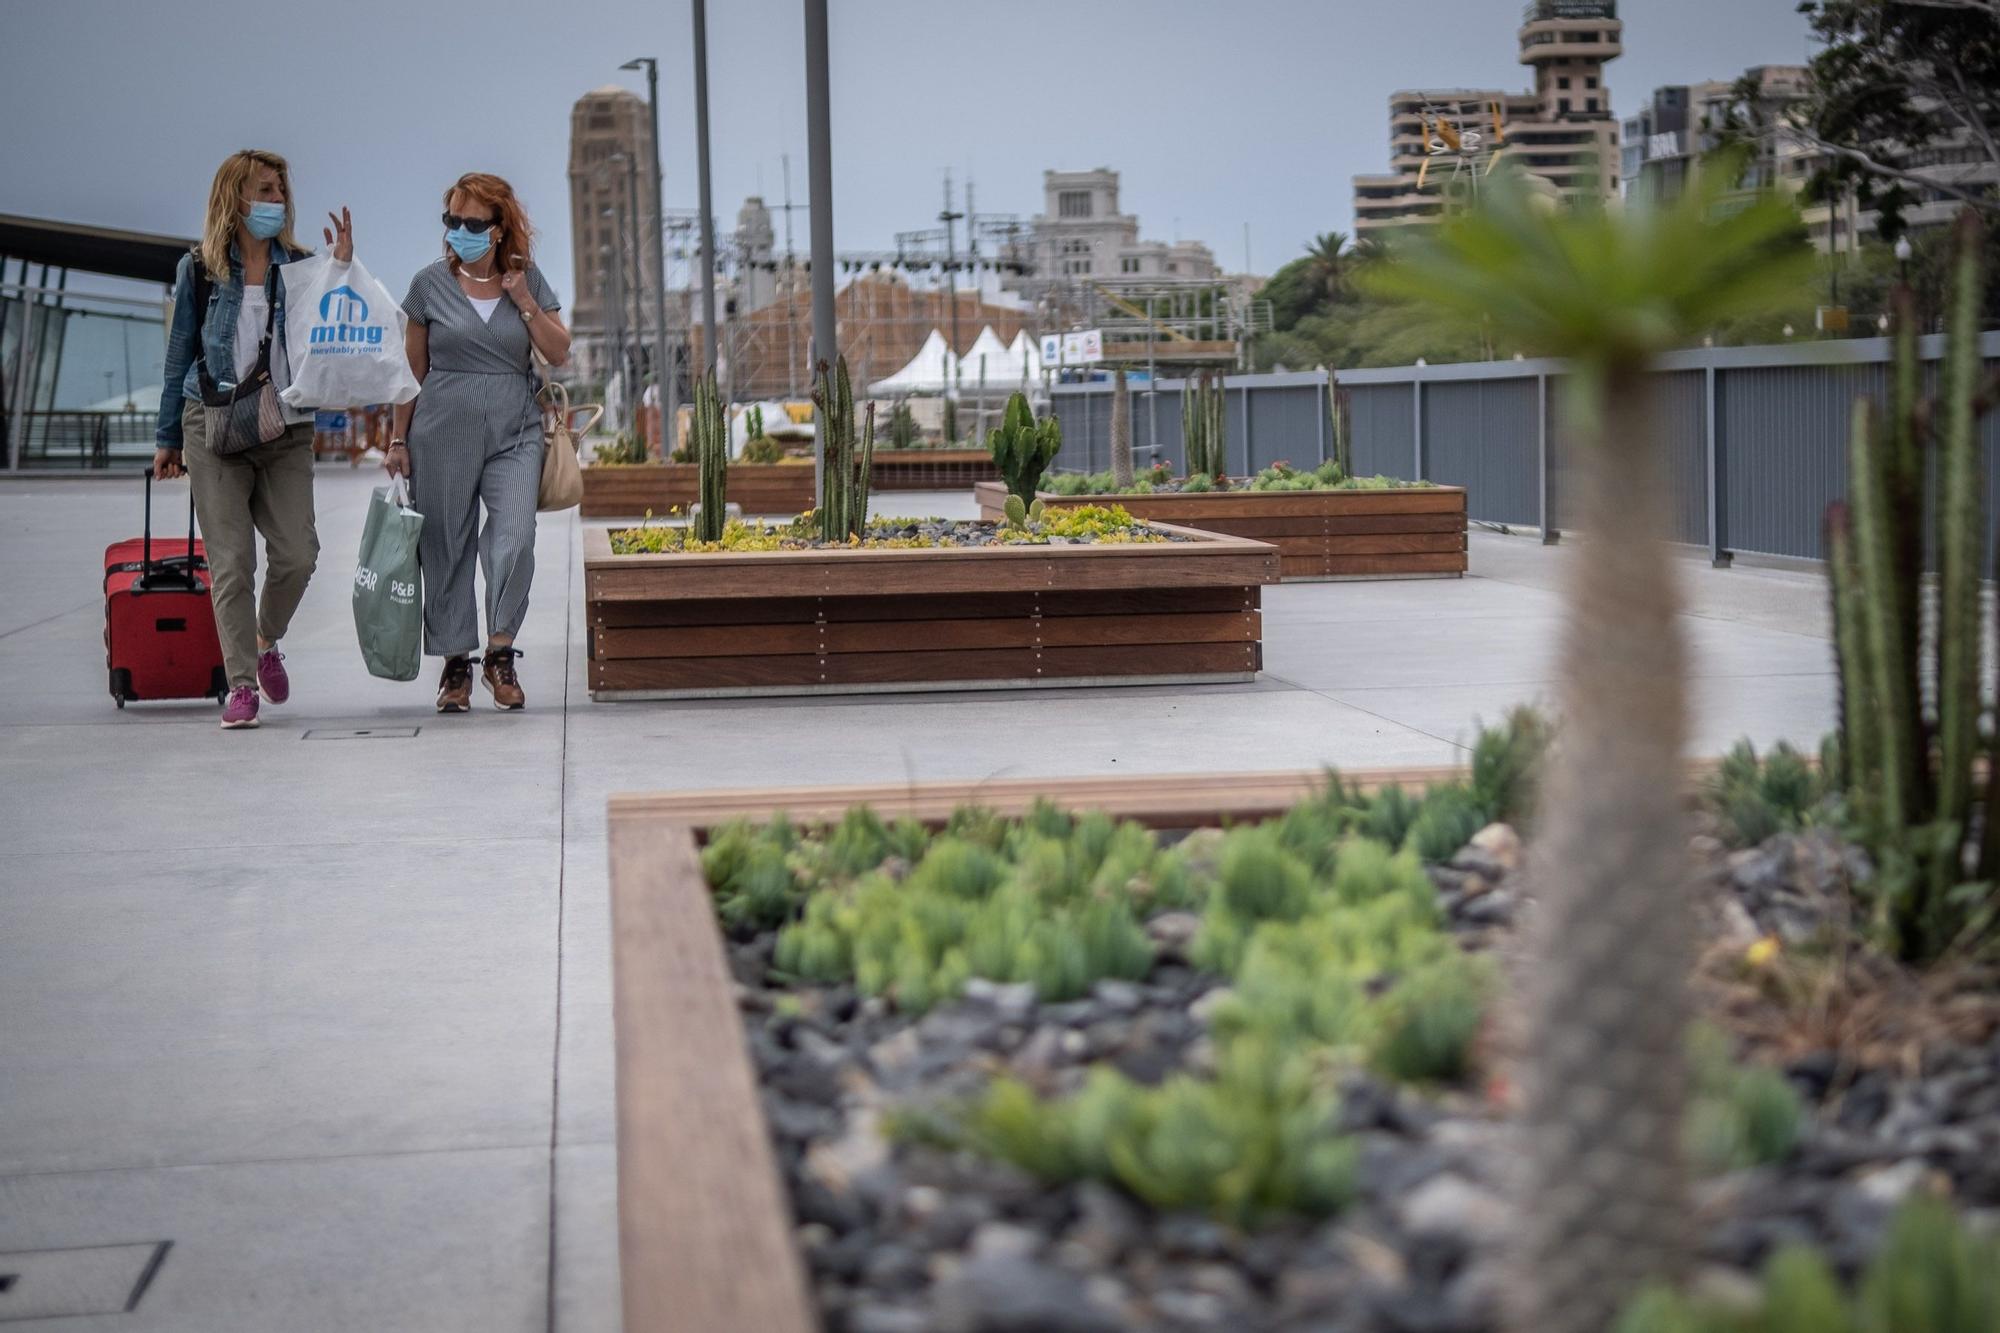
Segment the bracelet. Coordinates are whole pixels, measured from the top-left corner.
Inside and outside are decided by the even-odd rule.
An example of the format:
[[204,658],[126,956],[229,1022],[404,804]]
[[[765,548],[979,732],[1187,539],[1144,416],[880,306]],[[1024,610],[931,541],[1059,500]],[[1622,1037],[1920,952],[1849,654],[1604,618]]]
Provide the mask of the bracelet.
[[407,448],[407,444],[406,440],[399,438],[392,438],[387,445],[388,449]]

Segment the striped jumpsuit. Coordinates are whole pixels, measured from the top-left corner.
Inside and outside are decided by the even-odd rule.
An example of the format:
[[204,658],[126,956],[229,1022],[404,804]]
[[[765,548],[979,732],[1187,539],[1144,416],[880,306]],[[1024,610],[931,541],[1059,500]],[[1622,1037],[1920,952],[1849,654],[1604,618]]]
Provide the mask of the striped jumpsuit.
[[[537,498],[542,460],[541,413],[534,396],[539,383],[527,329],[512,300],[503,294],[489,321],[481,318],[442,258],[417,273],[403,306],[407,317],[428,327],[429,365],[408,431],[412,504],[425,517],[419,540],[419,561],[424,580],[425,651],[434,656],[473,655],[482,648],[474,580],[475,557],[484,576],[487,636],[517,636],[525,615],[533,575]],[[543,311],[559,310],[558,298],[538,268],[528,268],[529,291]]]

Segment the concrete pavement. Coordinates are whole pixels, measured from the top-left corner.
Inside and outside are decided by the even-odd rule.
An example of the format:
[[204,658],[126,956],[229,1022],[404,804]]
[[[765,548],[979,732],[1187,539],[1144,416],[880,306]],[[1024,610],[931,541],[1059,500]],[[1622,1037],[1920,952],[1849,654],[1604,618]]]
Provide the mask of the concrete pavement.
[[[605,799],[613,791],[707,786],[1450,762],[1480,720],[1547,695],[1559,625],[1561,568],[1589,548],[1478,534],[1471,578],[1441,582],[1299,585],[1266,591],[1266,674],[1250,686],[593,706],[584,691],[579,521],[569,514],[542,523],[535,602],[522,639],[529,713],[439,718],[430,711],[432,677],[404,686],[366,677],[353,644],[347,581],[372,476],[330,466],[319,474],[322,567],[287,643],[295,697],[253,734],[220,733],[213,704],[113,706],[104,686],[99,573],[103,545],[138,530],[138,482],[0,482],[0,556],[10,574],[0,612],[0,1115],[0,1257],[0,1271],[47,1272],[47,1249],[172,1242],[133,1312],[8,1324],[26,1330],[614,1330],[618,1321]],[[1717,753],[1739,735],[1812,744],[1832,721],[1834,691],[1820,585],[1814,576],[1689,563],[1689,633],[1695,648],[1696,750]],[[108,1256],[99,1291],[74,1291],[76,1309],[129,1293],[133,1275]],[[905,512],[971,513],[970,495],[890,497]],[[172,531],[185,488],[161,487],[160,531]],[[340,731],[397,729],[414,737],[340,738]]]

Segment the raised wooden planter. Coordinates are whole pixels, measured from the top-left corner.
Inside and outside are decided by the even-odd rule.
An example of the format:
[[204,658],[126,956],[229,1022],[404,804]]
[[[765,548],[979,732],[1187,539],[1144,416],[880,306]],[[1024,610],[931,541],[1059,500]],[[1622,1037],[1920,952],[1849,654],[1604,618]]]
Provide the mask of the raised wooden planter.
[[[586,518],[637,518],[649,512],[664,518],[675,507],[684,511],[699,500],[699,469],[697,464],[596,465],[583,468],[584,494],[579,513]],[[737,464],[728,467],[727,500],[747,515],[790,517],[813,508],[817,502],[814,467],[809,464]]]
[[613,555],[605,529],[584,531],[589,629],[589,686],[595,699],[655,698],[1196,682],[1247,681],[1261,668],[1260,586],[1277,580],[1278,552],[1257,540],[1180,529],[1191,541],[1143,545],[1032,546],[912,550],[847,549],[713,554]]
[[[698,846],[709,828],[739,817],[767,819],[783,810],[798,822],[832,822],[853,804],[870,804],[886,819],[911,816],[935,827],[968,802],[1017,817],[1043,796],[1068,809],[1097,810],[1164,828],[1202,827],[1272,817],[1324,785],[1324,772],[1031,780],[613,796],[609,811],[621,1273],[624,1327],[634,1333],[814,1333],[820,1327],[796,1240],[794,1215],[779,1174]],[[1345,774],[1368,791],[1392,780],[1411,787],[1464,776],[1465,769],[1447,768]]]
[[989,452],[982,448],[889,450],[878,447],[873,456],[873,476],[871,490],[877,492],[962,489],[987,481],[998,483],[999,475]]
[[[1049,506],[1070,507],[1093,503],[1120,504],[1138,519],[1176,524],[1268,542],[1280,549],[1282,581],[1308,581],[1316,579],[1462,575],[1467,570],[1466,493],[1461,487],[1441,487],[1393,490],[1301,492],[1228,492],[1061,497],[1043,494]],[[995,481],[974,487],[983,518],[1000,518],[1006,497],[1005,485]]]

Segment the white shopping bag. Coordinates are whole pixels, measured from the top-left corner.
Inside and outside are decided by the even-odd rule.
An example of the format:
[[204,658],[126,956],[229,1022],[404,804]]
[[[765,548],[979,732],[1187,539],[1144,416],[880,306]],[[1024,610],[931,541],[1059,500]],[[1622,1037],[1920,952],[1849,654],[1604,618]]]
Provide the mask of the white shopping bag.
[[292,381],[280,396],[291,407],[345,409],[356,406],[404,403],[416,398],[420,386],[409,367],[404,343],[405,315],[386,289],[357,261],[339,262],[324,254],[281,266],[285,286],[287,350]]

